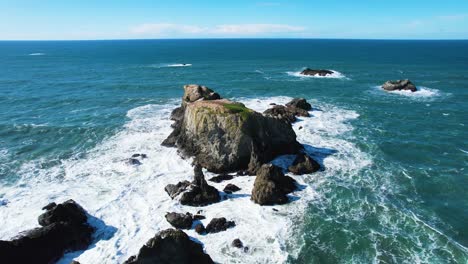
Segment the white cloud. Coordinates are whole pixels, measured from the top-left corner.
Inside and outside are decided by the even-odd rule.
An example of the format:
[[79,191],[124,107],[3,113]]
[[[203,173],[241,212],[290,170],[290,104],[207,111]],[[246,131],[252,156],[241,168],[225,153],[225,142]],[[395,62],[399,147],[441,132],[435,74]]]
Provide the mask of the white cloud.
[[255,35],[278,33],[294,33],[306,31],[305,27],[296,26],[281,24],[240,24],[218,25],[211,27],[203,27],[195,25],[189,25],[165,23],[156,23],[154,24],[145,24],[139,25],[131,29],[131,33],[138,35],[147,35],[163,37],[172,35],[183,36],[201,35],[208,36],[232,36]]

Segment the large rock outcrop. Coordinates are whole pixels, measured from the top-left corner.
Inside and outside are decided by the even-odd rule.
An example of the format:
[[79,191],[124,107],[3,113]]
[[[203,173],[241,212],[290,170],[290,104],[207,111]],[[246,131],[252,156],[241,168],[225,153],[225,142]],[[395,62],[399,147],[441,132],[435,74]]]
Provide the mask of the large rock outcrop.
[[173,133],[162,144],[166,146],[177,146],[184,156],[193,156],[200,165],[212,172],[228,172],[249,169],[254,174],[261,164],[267,163],[279,155],[297,153],[303,148],[296,140],[296,135],[289,123],[272,117],[265,116],[250,109],[239,103],[224,99],[212,99],[218,96],[203,96],[203,89],[195,85],[186,86],[182,104],[184,114],[181,121],[176,121]]
[[254,183],[254,187],[252,191],[251,199],[256,203],[262,205],[266,205],[283,204],[288,202],[287,194],[294,191],[297,188],[295,180],[290,177],[283,174],[282,169],[274,165],[270,164],[265,164],[257,171],[257,175]]
[[139,251],[138,255],[130,257],[124,264],[202,264],[209,264],[214,263],[210,256],[208,254],[204,253],[202,245],[191,240],[189,236],[181,230],[168,229],[158,233],[145,244]]
[[314,160],[309,156],[303,153],[297,155],[291,166],[288,167],[288,170],[293,173],[297,175],[307,174],[312,173],[318,171],[321,167],[319,163]]
[[63,256],[65,252],[69,251],[84,250],[90,245],[94,229],[87,223],[88,217],[85,210],[73,200],[69,200],[61,204],[52,203],[43,208],[47,211],[38,217],[38,221],[41,227],[23,232],[17,237],[10,241],[0,241],[0,263],[53,263]]
[[328,76],[334,74],[334,72],[330,70],[318,69],[314,69],[306,68],[308,69],[304,69],[300,74],[310,76]]
[[389,91],[409,90],[409,91],[413,92],[417,91],[417,88],[416,87],[410,80],[406,79],[404,80],[388,81],[383,84],[382,87],[384,90]]
[[308,111],[312,109],[311,105],[303,98],[294,98],[292,101],[288,102],[285,106],[281,105],[274,105],[270,108],[264,111],[263,114],[266,116],[275,118],[286,121],[292,123],[296,121],[296,116],[309,117],[310,115]]

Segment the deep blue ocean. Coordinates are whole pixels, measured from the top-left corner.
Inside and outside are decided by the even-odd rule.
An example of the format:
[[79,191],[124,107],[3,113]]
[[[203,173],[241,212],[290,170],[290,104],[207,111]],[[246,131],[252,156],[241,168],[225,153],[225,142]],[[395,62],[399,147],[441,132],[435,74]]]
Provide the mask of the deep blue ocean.
[[[183,95],[183,85],[194,83],[209,86],[224,97],[242,101],[252,108],[262,110],[271,102],[283,103],[293,97],[304,97],[312,103],[314,110],[310,119],[300,121],[304,129],[296,131],[300,142],[308,142],[326,167],[324,171],[308,176],[294,176],[306,189],[295,194],[299,198],[272,216],[271,209],[253,205],[247,197],[239,200],[239,204],[229,201],[205,209],[208,216],[230,213],[237,222],[236,228],[223,234],[198,238],[216,262],[227,263],[468,263],[468,41],[302,40],[271,39],[239,40],[156,40],[0,42],[0,218],[3,222],[0,232],[0,239],[7,239],[26,229],[35,227],[40,208],[49,202],[75,199],[92,214],[106,223],[101,229],[104,237],[97,237],[95,246],[88,251],[66,257],[60,264],[74,258],[83,263],[120,263],[138,250],[141,245],[166,225],[163,210],[187,210],[169,199],[163,191],[164,183],[191,177],[189,161],[181,160],[173,150],[166,150],[159,145],[170,131],[168,116]],[[419,92],[385,92],[379,88],[386,80],[409,79],[419,88]],[[121,160],[136,152],[148,152],[149,160],[139,168],[129,168]],[[329,78],[301,77],[298,73],[305,67],[334,70],[335,74]],[[246,253],[230,249],[230,237],[238,236],[253,249]],[[251,180],[238,179],[239,186],[250,186]]]

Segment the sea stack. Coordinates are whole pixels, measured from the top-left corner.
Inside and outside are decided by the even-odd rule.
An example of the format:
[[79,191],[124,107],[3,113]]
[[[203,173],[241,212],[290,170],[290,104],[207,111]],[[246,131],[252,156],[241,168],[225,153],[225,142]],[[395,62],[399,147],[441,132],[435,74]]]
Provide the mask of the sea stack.
[[409,80],[407,79],[404,80],[388,81],[383,84],[382,87],[384,90],[389,91],[395,91],[408,90],[412,92],[416,92],[417,90],[416,86]]
[[195,161],[209,171],[218,173],[239,171],[248,169],[250,174],[254,174],[259,167],[280,155],[291,154],[297,154],[302,150],[302,146],[296,141],[296,135],[289,122],[260,114],[240,103],[225,99],[221,99],[219,95],[207,87],[196,85],[186,85],[181,107],[174,111],[172,117],[175,121],[174,130],[168,138],[162,144],[166,146],[174,146],[178,148],[183,156],[194,157]]
[[306,68],[300,73],[301,75],[312,76],[319,76],[323,77],[332,75],[334,72],[330,70],[320,69],[314,69]]

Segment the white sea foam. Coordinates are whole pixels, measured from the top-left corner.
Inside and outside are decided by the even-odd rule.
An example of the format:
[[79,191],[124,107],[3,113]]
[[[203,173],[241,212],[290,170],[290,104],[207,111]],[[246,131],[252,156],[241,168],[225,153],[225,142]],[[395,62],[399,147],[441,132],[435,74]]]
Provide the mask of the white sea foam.
[[374,88],[383,92],[387,93],[391,95],[398,95],[413,98],[420,98],[424,99],[425,98],[429,98],[438,97],[442,95],[442,93],[437,89],[430,88],[422,86],[417,87],[418,90],[416,92],[412,92],[408,90],[392,91],[386,91],[380,86],[375,86]]
[[31,56],[42,56],[46,54],[44,53],[31,53],[27,55]]
[[173,63],[169,64],[153,64],[148,67],[155,68],[163,68],[186,67],[191,67],[192,65],[193,64],[177,63]]
[[[286,205],[276,206],[260,206],[250,201],[250,194],[255,177],[236,177],[231,182],[243,189],[219,203],[200,208],[183,206],[169,198],[163,189],[167,184],[189,179],[193,176],[190,160],[182,160],[175,149],[162,147],[160,143],[171,132],[169,114],[174,105],[147,105],[130,110],[127,115],[129,120],[120,132],[102,142],[83,157],[63,160],[61,165],[46,169],[40,168],[41,160],[26,164],[18,172],[22,177],[17,186],[0,186],[0,197],[10,203],[0,207],[0,218],[5,219],[0,234],[0,239],[12,238],[20,231],[37,226],[37,217],[41,212],[40,208],[49,202],[60,202],[72,198],[82,205],[89,213],[102,221],[93,220],[92,224],[98,228],[97,243],[91,248],[81,253],[68,253],[59,263],[69,263],[71,259],[76,259],[81,263],[120,263],[137,252],[142,245],[157,232],[170,226],[164,218],[166,212],[171,211],[196,213],[201,208],[208,219],[202,221],[205,225],[214,217],[225,217],[236,222],[236,227],[220,233],[201,236],[190,230],[186,233],[203,243],[207,252],[216,262],[229,263],[284,263],[290,254],[296,255],[300,247],[289,245],[297,242],[291,238],[300,227],[301,219],[308,204],[319,196],[314,187],[331,175],[348,171],[356,171],[370,164],[370,160],[351,143],[339,137],[353,128],[346,122],[358,117],[357,112],[340,109],[330,105],[313,102],[323,110],[311,110],[312,118],[302,118],[293,125],[300,142],[306,144],[306,150],[324,163],[326,170],[312,175],[293,176],[304,188],[293,193],[294,201]],[[292,98],[286,97],[267,98],[242,100],[247,106],[262,112],[273,102],[283,104]],[[141,166],[129,166],[123,161],[135,153],[144,153],[148,155]],[[234,238],[240,238],[249,249],[246,253],[229,245]],[[293,159],[286,156],[273,161],[279,165],[287,166]],[[228,183],[210,183],[220,190]],[[207,179],[214,175],[206,172]]]
[[334,79],[350,79],[343,74],[337,71],[333,70],[330,70],[334,73],[329,75],[324,76],[314,75],[305,75],[300,73],[303,71],[291,72],[285,72],[290,76],[292,76],[302,78],[315,78]]

